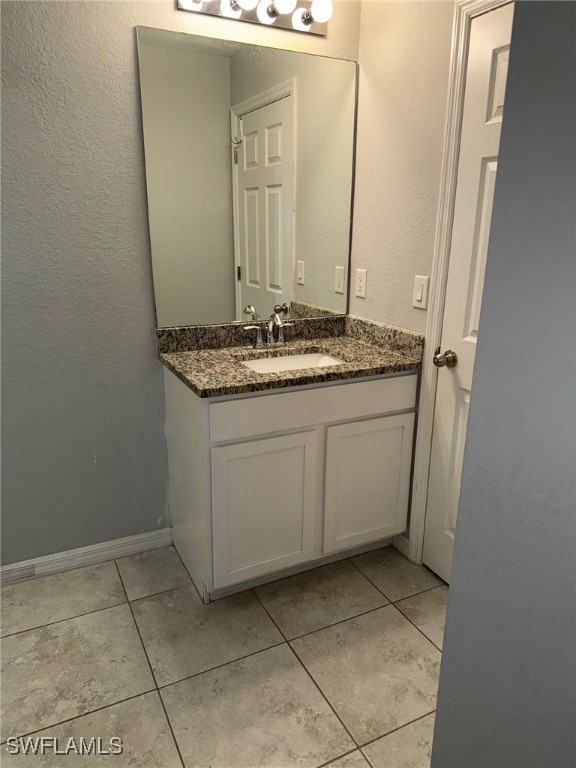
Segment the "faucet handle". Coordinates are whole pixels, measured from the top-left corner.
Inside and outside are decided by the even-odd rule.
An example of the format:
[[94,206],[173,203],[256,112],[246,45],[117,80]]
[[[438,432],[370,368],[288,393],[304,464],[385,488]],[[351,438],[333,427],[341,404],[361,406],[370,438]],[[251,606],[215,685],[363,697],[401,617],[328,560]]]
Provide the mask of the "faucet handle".
[[283,313],[286,317],[289,313],[289,307],[287,303],[286,302],[282,305],[278,304],[274,306],[274,313],[280,315],[278,314]]
[[257,330],[256,339],[254,344],[254,348],[262,347],[263,345],[262,334],[262,330],[261,326],[255,325],[242,326],[244,331],[253,330]]

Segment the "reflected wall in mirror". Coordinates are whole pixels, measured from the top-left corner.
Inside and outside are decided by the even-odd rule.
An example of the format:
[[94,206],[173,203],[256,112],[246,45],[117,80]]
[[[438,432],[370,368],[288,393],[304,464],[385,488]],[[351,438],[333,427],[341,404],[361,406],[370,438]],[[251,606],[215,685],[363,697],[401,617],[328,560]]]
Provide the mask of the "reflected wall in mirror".
[[356,63],[318,56],[147,28],[138,26],[137,33],[152,263],[158,327],[232,322],[245,319],[243,308],[252,303],[264,320],[275,304],[295,302],[339,313],[347,311],[356,96]]

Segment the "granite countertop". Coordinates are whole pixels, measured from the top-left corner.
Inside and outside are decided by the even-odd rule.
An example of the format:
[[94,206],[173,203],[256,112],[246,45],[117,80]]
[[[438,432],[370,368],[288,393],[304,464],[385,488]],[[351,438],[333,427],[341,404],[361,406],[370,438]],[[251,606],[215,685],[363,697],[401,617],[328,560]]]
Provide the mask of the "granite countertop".
[[[421,351],[394,350],[345,336],[289,341],[284,348],[256,349],[246,346],[160,353],[160,361],[200,397],[212,397],[268,390],[372,376],[419,371],[421,364]],[[341,364],[322,368],[312,368],[276,373],[258,373],[243,365],[242,360],[300,354],[320,351],[345,361]]]

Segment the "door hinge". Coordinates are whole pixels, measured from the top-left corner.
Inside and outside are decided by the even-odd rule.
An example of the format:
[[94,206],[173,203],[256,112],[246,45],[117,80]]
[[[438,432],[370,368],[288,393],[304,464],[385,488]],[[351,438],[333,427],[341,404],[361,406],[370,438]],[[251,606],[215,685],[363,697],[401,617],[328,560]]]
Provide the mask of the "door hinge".
[[241,266],[237,266],[237,280],[240,281],[241,281]]

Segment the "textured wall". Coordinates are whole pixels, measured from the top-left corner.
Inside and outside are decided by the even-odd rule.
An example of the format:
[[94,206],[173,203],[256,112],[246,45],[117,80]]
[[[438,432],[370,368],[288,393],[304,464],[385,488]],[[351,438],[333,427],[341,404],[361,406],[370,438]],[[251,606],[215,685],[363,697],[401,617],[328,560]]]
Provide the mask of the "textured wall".
[[326,39],[178,12],[172,0],[149,2],[2,2],[3,323],[3,562],[8,563],[168,525],[166,448],[163,430],[162,368],[154,356],[154,315],[138,93],[134,26],[143,25],[287,47],[346,58],[357,59],[359,7],[355,2],[340,2]]
[[576,653],[575,377],[576,127],[576,4],[563,2],[518,2],[516,6],[502,138],[463,473],[432,763],[435,768],[565,768],[576,765]]
[[368,269],[367,299],[355,298],[352,289],[351,314],[421,332],[425,330],[427,312],[412,308],[413,277],[417,274],[430,275],[437,212],[446,107],[453,10],[453,1],[370,0],[362,3],[359,62],[360,68],[358,136],[351,282],[354,290],[354,269]]

